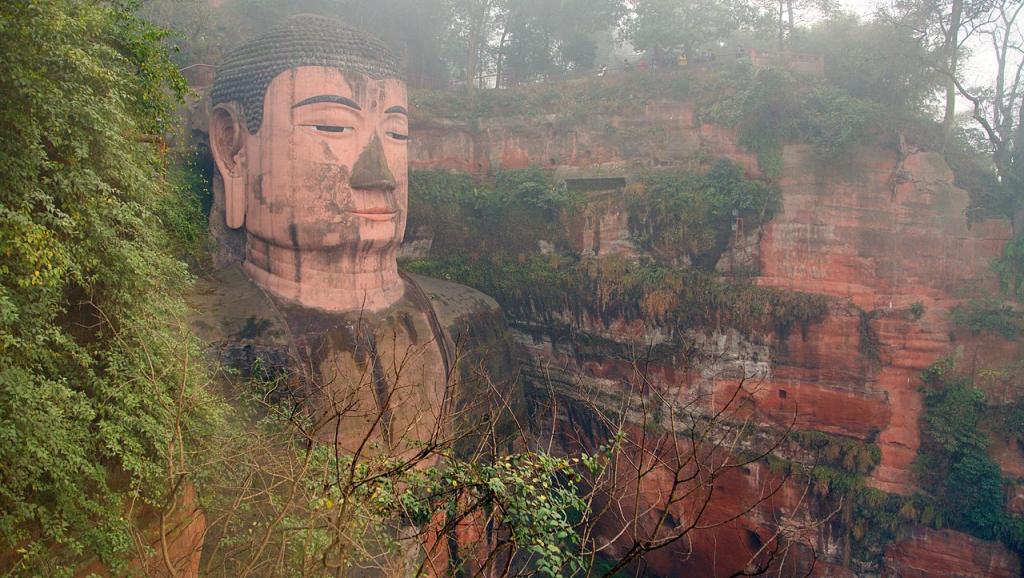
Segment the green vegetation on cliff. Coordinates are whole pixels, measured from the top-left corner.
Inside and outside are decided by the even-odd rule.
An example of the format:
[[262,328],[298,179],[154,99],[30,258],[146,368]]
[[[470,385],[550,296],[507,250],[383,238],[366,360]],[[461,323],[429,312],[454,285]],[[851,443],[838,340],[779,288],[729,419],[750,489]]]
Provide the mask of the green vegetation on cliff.
[[564,82],[529,85],[503,90],[484,91],[471,94],[438,90],[417,90],[409,93],[415,119],[423,121],[445,119],[474,122],[484,119],[504,119],[528,116],[532,117],[549,115],[557,119],[579,123],[587,120],[632,113],[642,113],[646,104],[657,98],[674,98],[681,99],[693,96],[703,83],[703,77],[691,73],[637,72],[627,77],[616,79],[590,78],[571,79]]
[[1005,293],[1019,302],[1024,302],[1024,236],[1018,236],[1006,244],[1002,256],[994,261],[993,268],[999,276],[1002,287]]
[[641,247],[672,262],[679,256],[685,257],[697,268],[706,271],[713,270],[735,233],[732,227],[740,218],[750,230],[760,227],[774,215],[781,201],[778,189],[761,181],[746,179],[739,165],[722,159],[706,173],[681,172],[671,170],[651,171],[641,177],[639,183],[630,189],[627,204],[629,211],[631,232]]
[[921,422],[922,430],[921,445],[915,465],[922,489],[934,498],[944,524],[985,539],[1002,541],[1019,553],[1024,551],[1024,519],[1005,510],[1005,481],[1000,466],[989,456],[990,436],[997,429],[1002,429],[1004,435],[1019,436],[1024,432],[1015,431],[1021,424],[1016,411],[1004,412],[1003,427],[999,428],[982,391],[975,388],[969,377],[958,373],[952,358],[945,358],[931,365],[922,375],[924,406]]
[[705,120],[738,128],[740,145],[757,154],[760,167],[770,178],[778,177],[782,168],[781,161],[782,145],[799,142],[810,144],[816,156],[823,160],[835,159],[848,152],[854,144],[866,142],[872,127],[877,125],[883,116],[878,106],[850,95],[834,85],[798,77],[781,69],[756,70],[738,65],[720,76],[711,92],[717,97],[707,99],[702,115]]
[[790,433],[791,446],[782,448],[781,455],[808,456],[798,461],[773,455],[767,458],[768,465],[775,474],[794,476],[808,484],[810,490],[824,510],[831,512],[828,522],[842,551],[842,563],[871,572],[880,569],[886,547],[895,540],[905,537],[909,529],[918,524],[932,525],[939,522],[933,502],[923,494],[904,496],[889,493],[867,486],[868,477],[881,460],[881,449],[874,443],[836,436],[816,431],[794,431]]
[[[828,309],[825,297],[758,287],[743,282],[723,280],[711,273],[728,242],[736,216],[748,219],[749,227],[759,226],[771,217],[779,201],[777,189],[759,181],[746,179],[737,165],[722,160],[705,173],[670,171],[644,172],[631,188],[626,204],[637,242],[669,262],[685,257],[697,268],[680,268],[621,257],[583,258],[573,254],[573,238],[586,201],[582,194],[568,191],[543,170],[531,169],[499,172],[492,180],[478,181],[464,174],[435,171],[413,172],[410,181],[409,237],[414,237],[421,226],[429,226],[433,240],[430,256],[405,262],[405,269],[466,284],[494,297],[515,318],[552,321],[568,314],[574,321],[586,316],[606,321],[621,318],[680,328],[736,327],[741,330],[786,333],[790,328],[822,319]],[[557,252],[541,256],[539,241],[548,241]]]
[[[549,173],[536,168],[498,171],[491,179],[477,180],[466,174],[436,170],[411,172],[409,236],[415,237],[419,227],[428,227],[433,234],[433,254],[529,254],[538,251],[538,240],[546,241],[559,251],[571,251],[574,239],[579,233],[580,217],[588,202],[585,194],[569,191]],[[779,189],[764,182],[746,178],[741,168],[731,161],[719,160],[705,172],[677,169],[641,171],[627,190],[624,208],[629,211],[630,231],[641,248],[670,263],[685,259],[701,270],[712,271],[727,248],[737,219],[742,219],[748,229],[755,229],[770,220],[780,204]]]
[[136,549],[126,511],[129,499],[154,506],[164,504],[176,481],[170,468],[190,471],[193,443],[217,421],[222,406],[205,391],[201,364],[187,362],[203,355],[184,327],[183,291],[190,279],[186,268],[170,251],[194,246],[194,223],[199,211],[167,175],[164,158],[145,135],[161,134],[183,83],[158,42],[162,34],[121,8],[121,3],[61,0],[43,3],[13,0],[0,4],[0,134],[0,168],[4,181],[0,198],[0,430],[0,552],[17,551],[14,568],[27,572],[56,573],[95,558],[114,568]]
[[442,171],[413,171],[410,176],[409,225],[407,238],[414,237],[419,227],[428,227],[433,234],[432,250],[437,254],[457,252],[522,254],[538,251],[538,240],[546,240],[564,249],[569,241],[568,223],[572,211],[582,199],[554,182],[550,174],[538,168],[501,171],[489,181],[477,181],[467,174]]
[[963,327],[975,334],[986,332],[997,334],[1007,339],[1014,339],[1024,333],[1024,314],[994,299],[972,299],[953,308],[951,313],[953,322],[958,326]]
[[748,332],[776,332],[784,336],[791,328],[820,320],[827,312],[828,300],[821,296],[760,287],[745,283],[722,280],[698,271],[673,269],[651,264],[643,264],[618,256],[579,259],[571,257],[534,255],[517,257],[483,256],[474,258],[463,256],[408,261],[404,265],[409,271],[451,280],[474,287],[492,296],[515,318],[556,321],[566,315],[575,321],[587,316],[609,323],[612,319],[641,320],[653,326],[666,326],[682,331],[692,328],[710,329],[731,327]]

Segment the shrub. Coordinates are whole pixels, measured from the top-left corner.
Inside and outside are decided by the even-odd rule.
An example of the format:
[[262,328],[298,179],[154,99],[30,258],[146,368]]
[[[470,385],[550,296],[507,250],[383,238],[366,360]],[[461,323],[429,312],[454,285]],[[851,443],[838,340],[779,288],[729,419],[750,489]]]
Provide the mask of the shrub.
[[745,178],[742,169],[732,161],[720,160],[705,174],[688,172],[666,171],[650,173],[642,178],[640,187],[632,191],[628,201],[631,231],[640,245],[662,257],[680,255],[688,257],[691,263],[700,269],[710,271],[714,269],[721,255],[728,247],[734,224],[739,217],[751,228],[759,227],[773,216],[780,203],[780,195],[778,189],[763,182]]
[[963,327],[976,334],[983,332],[989,332],[997,334],[1007,339],[1016,339],[1024,330],[1024,313],[1016,311],[1010,307],[992,299],[975,299],[955,307],[952,311],[952,319],[957,326]]
[[955,366],[949,357],[935,363],[922,375],[925,384],[922,388],[925,410],[922,416],[922,442],[915,465],[923,489],[934,497],[943,517],[953,528],[962,530],[984,539],[1000,539],[1020,551],[1019,529],[1022,520],[1004,510],[1004,481],[1001,470],[988,454],[989,442],[988,434],[982,428],[984,423],[990,425],[990,411],[981,391],[973,387],[969,379],[955,375]]
[[492,256],[480,257],[455,256],[444,259],[417,260],[404,263],[405,268],[416,273],[453,280],[476,288],[494,297],[511,316],[521,319],[558,320],[568,315],[577,320],[585,316],[609,322],[613,319],[641,320],[652,326],[665,326],[681,331],[691,328],[728,326],[747,331],[773,331],[783,336],[795,325],[818,321],[827,313],[828,301],[825,297],[720,280],[698,271],[684,271],[634,262],[618,256],[577,259],[571,257],[531,255],[515,257]]
[[999,277],[1003,290],[1011,297],[1020,302],[1024,302],[1024,236],[1018,236],[1005,245],[1002,256],[994,261],[993,266]]
[[[149,504],[163,504],[168,490],[167,454],[176,443],[184,457],[224,408],[203,390],[202,364],[184,362],[185,356],[202,357],[184,326],[183,292],[189,281],[186,267],[171,251],[194,243],[193,211],[180,203],[185,196],[166,175],[165,159],[141,135],[160,134],[184,83],[158,42],[163,34],[133,16],[118,2],[56,0],[43,4],[21,0],[0,3],[0,133],[0,171],[4,176],[0,205],[0,400],[0,551],[18,551],[17,565],[29,573],[59,573],[83,558],[97,557],[113,569],[135,548],[124,508],[126,493]],[[183,437],[175,439],[176,421]]]
[[777,177],[781,169],[781,149],[788,142],[804,142],[812,145],[819,160],[830,160],[848,152],[853,145],[866,139],[870,134],[870,121],[881,115],[878,106],[846,94],[839,88],[821,83],[813,84],[806,80],[799,80],[786,71],[775,69],[754,70],[748,67],[737,67],[720,79],[718,88],[722,96],[713,100],[704,110],[703,115],[707,120],[738,128],[740,145],[757,154],[760,167],[771,178]]
[[567,213],[575,202],[575,197],[554,181],[549,173],[536,168],[498,172],[492,179],[478,181],[466,174],[437,170],[412,172],[410,178],[409,220],[407,226],[407,237],[411,237],[421,225],[434,231],[433,251],[443,254],[458,252],[477,253],[481,251],[523,253],[538,251],[538,240],[547,240],[563,246],[567,244]]

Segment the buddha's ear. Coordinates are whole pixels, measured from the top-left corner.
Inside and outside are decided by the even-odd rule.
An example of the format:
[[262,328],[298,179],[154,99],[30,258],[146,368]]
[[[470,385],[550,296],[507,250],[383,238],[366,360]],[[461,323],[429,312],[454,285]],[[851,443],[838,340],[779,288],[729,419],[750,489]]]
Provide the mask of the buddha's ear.
[[213,109],[210,124],[210,143],[215,163],[224,183],[225,199],[225,217],[227,226],[231,228],[239,228],[244,225],[247,182],[245,144],[246,130],[239,110],[235,103],[219,104]]

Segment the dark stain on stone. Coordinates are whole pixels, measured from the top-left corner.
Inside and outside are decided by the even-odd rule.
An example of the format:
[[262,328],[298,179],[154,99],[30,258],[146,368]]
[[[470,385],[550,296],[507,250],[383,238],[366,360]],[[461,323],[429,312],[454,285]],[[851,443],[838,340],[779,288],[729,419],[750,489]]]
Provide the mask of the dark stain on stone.
[[419,344],[418,334],[411,316],[407,313],[403,312],[399,316],[399,320],[405,329],[410,339],[413,344]]
[[326,158],[332,161],[338,161],[338,157],[334,153],[330,146],[327,142],[321,142],[322,145],[325,158]]
[[255,339],[263,335],[271,325],[271,321],[267,319],[259,319],[253,316],[247,318],[243,327],[234,337],[238,339]]
[[255,197],[260,204],[266,205],[266,200],[263,194],[262,185],[263,175],[261,174],[256,176],[253,188]]
[[382,145],[378,136],[376,134],[363,151],[353,167],[350,182],[353,189],[378,189],[393,190],[397,185],[395,178],[388,166]]
[[380,424],[382,436],[386,444],[391,445],[392,441],[391,423],[392,413],[390,406],[390,388],[385,377],[376,343],[376,339],[372,332],[364,331],[368,357],[367,361],[372,365],[373,390],[377,403],[378,411],[381,415]]
[[306,174],[305,183],[308,190],[315,191],[316,201],[333,214],[341,213],[347,208],[351,208],[352,200],[348,197],[344,197],[340,200],[347,206],[343,207],[339,202],[339,194],[344,192],[349,181],[349,171],[348,166],[328,163],[316,163],[315,169]]
[[294,251],[294,268],[295,274],[294,281],[299,282],[301,281],[302,258],[301,253],[299,250],[299,243],[297,227],[296,223],[290,223],[288,227],[289,235]]

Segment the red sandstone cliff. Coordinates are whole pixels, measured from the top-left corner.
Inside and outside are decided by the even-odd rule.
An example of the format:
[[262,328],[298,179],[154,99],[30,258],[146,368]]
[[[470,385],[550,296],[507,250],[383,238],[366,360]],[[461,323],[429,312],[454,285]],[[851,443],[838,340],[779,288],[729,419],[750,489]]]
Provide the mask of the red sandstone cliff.
[[[1007,220],[967,224],[968,192],[955,187],[952,173],[939,154],[880,144],[859,149],[839,163],[822,166],[806,146],[785,146],[781,175],[782,211],[761,231],[746,232],[729,257],[755,265],[758,284],[827,295],[836,299],[828,319],[777,343],[771,335],[745,338],[732,334],[696,336],[703,354],[697,368],[665,363],[651,371],[680,398],[697,392],[710,393],[712,401],[728,396],[738,384],[727,368],[758,371],[758,385],[747,394],[754,418],[764,424],[787,424],[879,443],[882,461],[871,474],[870,485],[900,495],[916,489],[911,465],[919,445],[920,373],[933,361],[956,350],[948,311],[958,302],[958,289],[969,284],[995,288],[989,264],[1012,234]],[[481,120],[475,128],[449,121],[416,128],[410,159],[415,168],[447,168],[479,173],[495,169],[542,165],[569,174],[597,170],[604,174],[627,173],[631,164],[690,164],[697,154],[729,157],[757,175],[757,159],[737,146],[734,130],[697,122],[692,103],[652,101],[641,112],[568,128],[546,119]],[[697,533],[692,542],[650,556],[648,570],[658,576],[680,575],[682,571],[729,574],[781,526],[812,515],[795,485],[790,486],[746,516],[713,532]],[[949,531],[922,531],[886,550],[884,574],[895,576],[1009,576],[1019,574],[1019,561],[1004,548]],[[614,360],[582,360],[553,342],[522,335],[535,363],[585,377],[598,387],[615,388],[629,368]],[[712,504],[710,516],[725,516],[758,495],[771,474],[756,466],[723,478],[723,495]],[[808,539],[816,554],[800,550],[791,561],[794,569],[813,563],[817,575],[852,575],[838,538],[822,530]],[[611,210],[590,219],[582,249],[603,240],[603,246],[625,247],[628,233],[622,211]],[[639,500],[655,504],[660,482],[655,475],[645,479]],[[657,334],[620,326],[618,338],[657,342]],[[876,351],[867,354],[862,342],[865,329],[877,338]],[[999,457],[1008,466],[1022,461],[1013,447]],[[584,329],[616,339],[616,331],[595,325]],[[907,312],[916,302],[925,308],[919,319]],[[709,358],[727,371],[708,372]],[[1019,352],[1014,346],[1006,346],[1009,358]]]

